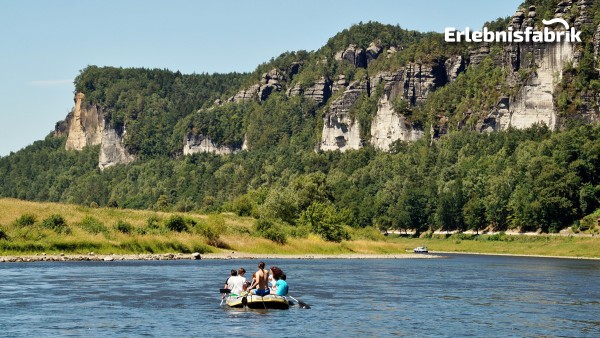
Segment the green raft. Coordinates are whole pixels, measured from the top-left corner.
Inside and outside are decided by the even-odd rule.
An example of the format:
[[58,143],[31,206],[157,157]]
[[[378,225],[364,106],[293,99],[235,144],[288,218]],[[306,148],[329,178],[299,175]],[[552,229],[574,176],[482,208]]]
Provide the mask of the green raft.
[[243,296],[228,296],[226,303],[229,307],[236,308],[241,308],[246,307],[252,309],[289,309],[290,304],[286,297],[282,296],[272,295],[259,296],[255,295],[247,295]]

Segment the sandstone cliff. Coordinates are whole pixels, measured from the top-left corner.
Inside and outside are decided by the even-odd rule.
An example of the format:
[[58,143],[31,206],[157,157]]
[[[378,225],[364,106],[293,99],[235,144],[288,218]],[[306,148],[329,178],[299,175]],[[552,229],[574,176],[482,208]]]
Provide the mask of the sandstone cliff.
[[[241,150],[225,146],[218,146],[209,138],[202,135],[198,135],[196,136],[188,134],[185,138],[184,142],[183,155],[189,155],[197,153],[214,153],[220,155],[231,154]],[[242,149],[247,148],[247,143],[245,139],[243,144]]]
[[[240,90],[237,94],[229,98],[227,102],[235,102],[237,103],[252,100],[265,101],[271,93],[281,91],[282,89],[282,82],[286,80],[286,78],[278,69],[273,69],[267,73],[262,74],[260,82],[253,85],[245,89]],[[297,65],[294,65],[294,68],[297,72]]]
[[[521,129],[530,127],[536,123],[543,123],[553,130],[560,128],[564,122],[559,118],[554,97],[556,89],[562,78],[565,67],[569,64],[577,64],[581,56],[581,49],[575,44],[565,42],[541,44],[527,43],[515,43],[507,45],[504,49],[504,53],[494,57],[495,62],[511,70],[506,82],[517,86],[517,94],[501,100],[482,123],[481,130],[505,130],[510,127]],[[554,18],[565,18],[570,25],[579,30],[585,24],[591,24],[589,13],[591,2],[587,0],[572,1],[566,0],[558,3],[554,12]],[[535,5],[518,9],[511,19],[510,26],[515,31],[524,31],[528,27],[533,27],[537,16]],[[487,45],[471,52],[471,65],[475,65],[484,57],[488,55],[490,51]],[[593,121],[598,119],[598,111],[580,111],[585,121]],[[518,84],[518,78],[524,73],[529,74],[522,84]],[[577,8],[577,15],[571,15],[572,8]],[[596,106],[591,103],[588,107]]]
[[426,96],[435,86],[432,81],[427,85],[423,85],[422,80],[417,81],[419,89],[415,89],[415,81],[410,81],[417,75],[421,80],[421,73],[417,74],[412,73],[413,69],[422,69],[422,67],[414,67],[414,66],[394,72],[383,72],[374,77],[372,82],[376,87],[380,82],[383,86],[383,92],[377,104],[377,111],[371,125],[371,142],[377,149],[388,150],[390,145],[397,140],[408,141],[414,141],[422,137],[423,132],[413,127],[403,114],[395,112],[392,106],[392,101],[396,99],[403,99],[409,102],[416,102],[418,92],[418,99],[423,100]]
[[[117,130],[106,123],[102,108],[94,105],[85,104],[85,96],[82,92],[75,95],[75,105],[72,112],[68,115],[65,121],[67,133],[67,139],[65,147],[68,150],[82,150],[84,147],[101,144],[98,167],[102,170],[113,165],[130,163],[136,158],[129,153],[123,144],[123,137],[125,134],[125,130]],[[60,133],[58,124],[55,133]]]
[[370,88],[369,79],[361,80],[357,81],[349,85],[339,98],[335,99],[327,108],[323,116],[324,124],[319,149],[326,151],[336,150],[345,151],[351,149],[359,149],[363,142],[360,136],[360,126],[357,120],[351,116],[351,109],[364,92],[369,92]]
[[123,138],[126,134],[126,130],[117,130],[113,128],[104,128],[102,135],[102,139],[99,158],[99,167],[101,170],[119,164],[126,164],[135,160],[134,156],[129,154],[123,143]]
[[67,117],[68,129],[68,135],[65,148],[68,150],[81,150],[86,146],[100,144],[102,139],[102,132],[104,129],[104,120],[102,112],[94,105],[87,105],[84,103],[85,95],[82,93],[77,93],[74,100],[75,105],[69,119]]

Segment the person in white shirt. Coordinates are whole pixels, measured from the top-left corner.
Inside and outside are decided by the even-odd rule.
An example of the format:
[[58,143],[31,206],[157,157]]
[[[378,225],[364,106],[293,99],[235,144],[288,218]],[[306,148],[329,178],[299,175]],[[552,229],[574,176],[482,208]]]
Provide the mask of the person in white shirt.
[[245,268],[241,268],[236,271],[236,275],[233,275],[233,269],[232,271],[232,275],[227,281],[227,288],[231,290],[231,296],[236,296],[241,295],[241,294],[244,290],[244,286],[246,283],[246,279],[244,276],[245,272]]

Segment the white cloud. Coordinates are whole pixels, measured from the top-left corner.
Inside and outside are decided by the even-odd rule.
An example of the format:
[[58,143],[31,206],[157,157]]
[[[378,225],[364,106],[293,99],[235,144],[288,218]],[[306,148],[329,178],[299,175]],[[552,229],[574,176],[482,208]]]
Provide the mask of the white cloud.
[[57,80],[34,80],[27,83],[28,85],[35,86],[56,86],[68,84],[72,84],[74,80],[70,79],[61,79]]

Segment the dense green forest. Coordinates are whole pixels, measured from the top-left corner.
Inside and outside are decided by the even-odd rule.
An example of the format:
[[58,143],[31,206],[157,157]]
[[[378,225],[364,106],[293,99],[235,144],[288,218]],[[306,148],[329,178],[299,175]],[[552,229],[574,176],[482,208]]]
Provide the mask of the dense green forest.
[[369,147],[344,153],[307,151],[288,146],[221,156],[205,153],[173,159],[162,157],[111,168],[101,172],[96,167],[98,148],[93,146],[79,153],[64,150],[64,139],[49,137],[11,156],[0,159],[0,183],[3,195],[23,199],[80,203],[85,205],[184,211],[229,211],[290,224],[333,227],[344,225],[362,227],[374,224],[385,229],[442,229],[481,230],[489,226],[501,230],[512,229],[553,232],[572,225],[583,231],[594,226],[594,217],[582,218],[598,209],[600,193],[600,126],[587,125],[554,134],[541,125],[524,131],[514,130],[489,134],[457,131],[431,144],[426,139],[410,144],[398,143],[393,152],[379,152]]
[[[88,147],[80,152],[65,150],[65,136],[50,136],[0,160],[0,196],[31,200],[76,203],[89,206],[162,210],[217,212],[228,211],[257,218],[257,226],[266,233],[284,223],[300,229],[308,228],[329,240],[339,241],[348,236],[344,226],[363,227],[374,225],[382,229],[415,229],[419,233],[436,229],[451,230],[484,229],[556,232],[571,225],[577,232],[594,228],[600,201],[600,125],[569,124],[561,131],[551,132],[542,124],[528,129],[486,133],[473,132],[475,126],[503,96],[514,95],[516,88],[506,83],[507,69],[493,62],[495,50],[478,65],[469,67],[452,82],[431,93],[424,104],[413,106],[401,100],[393,104],[415,126],[425,129],[425,136],[414,143],[395,142],[388,153],[369,146],[343,153],[315,151],[323,125],[323,115],[335,96],[322,106],[301,95],[289,96],[283,91],[273,93],[264,101],[229,102],[228,98],[258,81],[273,68],[280,72],[282,88],[310,87],[320,78],[334,79],[342,74],[349,82],[387,70],[396,70],[410,63],[442,63],[451,56],[468,56],[469,45],[444,43],[442,34],[410,31],[397,26],[369,22],[357,24],[331,38],[324,47],[316,51],[287,52],[257,67],[251,74],[183,74],[166,70],[134,69],[88,66],[75,80],[75,91],[86,93],[86,103],[101,106],[110,126],[126,126],[125,147],[138,158],[132,164],[115,166],[102,171],[97,168],[99,146]],[[582,63],[569,66],[555,96],[557,108],[565,117],[580,110],[583,98],[598,87],[598,75],[589,37],[582,47]],[[372,61],[364,68],[334,60],[334,54],[352,44],[365,48],[376,41],[384,51],[392,47],[398,51]],[[246,140],[249,150],[222,156],[206,153],[183,156],[181,151],[185,135],[205,135],[217,144],[239,149]],[[360,97],[352,112],[362,125],[369,126],[377,107],[381,86]],[[450,126],[446,135],[433,139],[429,127],[437,123],[443,115]],[[504,29],[509,20],[502,18],[485,23],[494,29]],[[539,1],[540,11],[549,11],[556,3]],[[361,137],[368,141],[370,128],[362,128]]]

